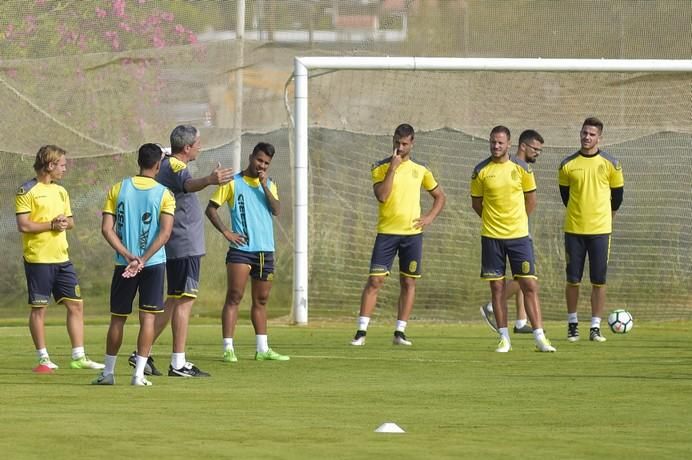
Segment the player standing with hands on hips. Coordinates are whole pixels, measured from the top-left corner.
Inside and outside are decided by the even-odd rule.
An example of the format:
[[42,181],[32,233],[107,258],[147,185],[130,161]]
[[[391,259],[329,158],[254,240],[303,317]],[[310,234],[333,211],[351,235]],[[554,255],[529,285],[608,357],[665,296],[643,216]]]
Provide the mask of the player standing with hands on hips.
[[[229,183],[219,186],[210,199],[205,213],[213,225],[226,239],[230,244],[226,258],[227,278],[227,291],[222,313],[223,356],[225,362],[234,363],[238,361],[235,351],[234,339],[239,307],[249,276],[251,279],[251,318],[256,336],[256,347],[255,360],[260,361],[274,360],[287,361],[289,357],[275,352],[269,347],[267,332],[267,305],[274,275],[274,253],[275,247],[273,225],[273,216],[278,216],[280,212],[280,205],[277,185],[268,177],[268,170],[276,151],[272,144],[260,142],[254,148],[250,156],[247,168],[234,176]],[[230,229],[222,222],[218,214],[218,207],[227,202],[230,213]]]
[[606,338],[601,335],[600,326],[605,307],[606,289],[606,277],[613,217],[623,201],[624,179],[621,166],[617,159],[598,148],[603,129],[603,122],[593,116],[584,120],[580,133],[581,150],[564,159],[560,166],[558,178],[561,197],[566,209],[564,224],[566,265],[566,287],[565,292],[568,316],[568,327],[567,340],[573,342],[579,340],[577,311],[580,287],[586,256],[588,255],[592,288],[591,295],[591,323],[589,340],[597,342],[605,342]]
[[[400,290],[397,318],[393,339],[393,345],[411,346],[412,342],[406,337],[405,330],[414,305],[416,280],[421,277],[422,268],[423,230],[432,223],[442,210],[446,201],[446,196],[429,169],[411,157],[415,135],[414,128],[408,124],[401,124],[395,130],[393,138],[393,154],[373,166],[371,172],[373,184],[373,191],[379,203],[377,234],[372,253],[368,280],[362,293],[357,329],[350,345],[357,346],[365,345],[367,331],[371,316],[376,306],[378,293],[384,284],[385,277],[389,275],[395,256],[399,255]],[[421,215],[420,194],[421,187],[430,193],[433,199],[432,208],[425,214]]]

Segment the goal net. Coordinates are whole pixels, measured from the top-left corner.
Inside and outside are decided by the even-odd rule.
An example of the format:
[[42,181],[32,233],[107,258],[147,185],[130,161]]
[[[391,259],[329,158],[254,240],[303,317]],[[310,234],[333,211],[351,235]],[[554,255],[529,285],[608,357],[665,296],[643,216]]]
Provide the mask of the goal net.
[[[563,72],[523,71],[324,70],[314,63],[306,96],[296,87],[298,112],[301,97],[307,97],[307,119],[296,116],[296,149],[300,150],[300,127],[307,122],[308,188],[307,267],[297,266],[293,319],[301,323],[305,301],[299,275],[304,267],[311,316],[356,315],[367,276],[377,217],[377,203],[372,191],[370,165],[391,155],[391,137],[395,126],[405,121],[417,128],[413,156],[429,166],[447,195],[447,206],[424,234],[423,276],[418,285],[414,317],[429,320],[458,320],[473,317],[489,297],[488,284],[480,280],[480,220],[470,207],[469,183],[473,166],[489,155],[487,139],[490,128],[501,123],[512,129],[513,153],[521,130],[537,129],[547,141],[534,169],[538,187],[538,206],[532,218],[531,231],[534,239],[544,318],[553,320],[564,319],[564,254],[562,224],[564,213],[557,182],[557,170],[562,159],[579,149],[579,131],[584,118],[597,115],[605,124],[601,148],[621,160],[625,177],[625,198],[614,222],[609,265],[607,309],[626,308],[639,318],[660,319],[689,316],[692,295],[690,277],[692,262],[692,163],[688,160],[692,137],[692,89],[689,72],[675,73],[653,65],[648,72],[585,72],[586,68]],[[395,316],[399,289],[397,261],[379,297],[377,315]],[[589,289],[583,291],[580,310],[588,310]],[[423,211],[431,207],[429,196],[423,191]],[[587,264],[584,280],[585,289],[589,288]],[[327,58],[331,69],[340,65]],[[300,235],[295,240],[300,255]],[[344,58],[344,67],[354,60]]]

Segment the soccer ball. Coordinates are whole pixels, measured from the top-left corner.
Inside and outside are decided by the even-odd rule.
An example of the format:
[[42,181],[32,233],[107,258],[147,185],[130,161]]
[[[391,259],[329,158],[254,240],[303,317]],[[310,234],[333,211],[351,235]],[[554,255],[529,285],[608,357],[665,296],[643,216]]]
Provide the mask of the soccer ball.
[[634,323],[632,315],[627,311],[623,309],[618,309],[611,312],[608,318],[608,323],[612,332],[624,334],[629,332],[633,327]]

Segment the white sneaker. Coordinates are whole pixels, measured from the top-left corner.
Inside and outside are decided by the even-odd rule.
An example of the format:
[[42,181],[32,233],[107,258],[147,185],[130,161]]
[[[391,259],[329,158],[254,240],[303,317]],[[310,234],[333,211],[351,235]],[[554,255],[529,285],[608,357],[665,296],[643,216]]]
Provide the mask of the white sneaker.
[[589,340],[592,341],[599,342],[603,342],[607,341],[607,339],[601,335],[600,328],[598,327],[594,327],[590,328],[590,333]]
[[93,385],[114,385],[115,383],[114,374],[104,374],[103,372],[98,375],[99,376],[90,383]]
[[45,356],[47,357],[40,358],[39,361],[39,365],[45,366],[49,368],[54,370],[59,368],[59,366],[51,361],[49,357]]
[[353,346],[363,346],[365,345],[366,337],[366,331],[360,330],[358,330],[355,335],[351,342],[352,347]]
[[136,386],[152,386],[152,383],[149,381],[144,377],[139,377],[135,375],[134,374],[131,380],[131,385]]
[[393,340],[393,344],[396,345],[408,346],[412,346],[412,341],[408,340],[404,332],[399,331],[395,331],[394,333]]
[[486,323],[493,331],[497,333],[498,331],[493,310],[492,302],[488,302],[488,303],[480,307],[480,312],[482,317]]
[[539,339],[536,339],[536,351],[541,352],[556,352],[556,348],[552,346],[549,340],[544,336]]
[[91,360],[85,355],[79,358],[71,360],[70,367],[73,369],[88,369],[101,370],[105,368],[105,364],[95,362]]
[[501,337],[495,352],[502,353],[506,353],[512,350],[511,344],[509,340],[503,337]]

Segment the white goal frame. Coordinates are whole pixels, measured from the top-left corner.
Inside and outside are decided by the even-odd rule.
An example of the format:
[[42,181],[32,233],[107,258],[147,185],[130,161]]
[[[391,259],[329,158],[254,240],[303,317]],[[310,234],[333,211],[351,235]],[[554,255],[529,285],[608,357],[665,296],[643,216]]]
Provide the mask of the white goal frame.
[[291,322],[297,325],[307,325],[308,321],[308,183],[308,85],[309,71],[315,69],[340,70],[475,71],[521,71],[544,72],[620,72],[624,73],[637,72],[692,72],[692,60],[629,59],[561,59],[493,58],[390,57],[295,57],[294,63],[295,106],[294,131],[295,152],[294,169],[294,264],[293,295],[291,313]]

